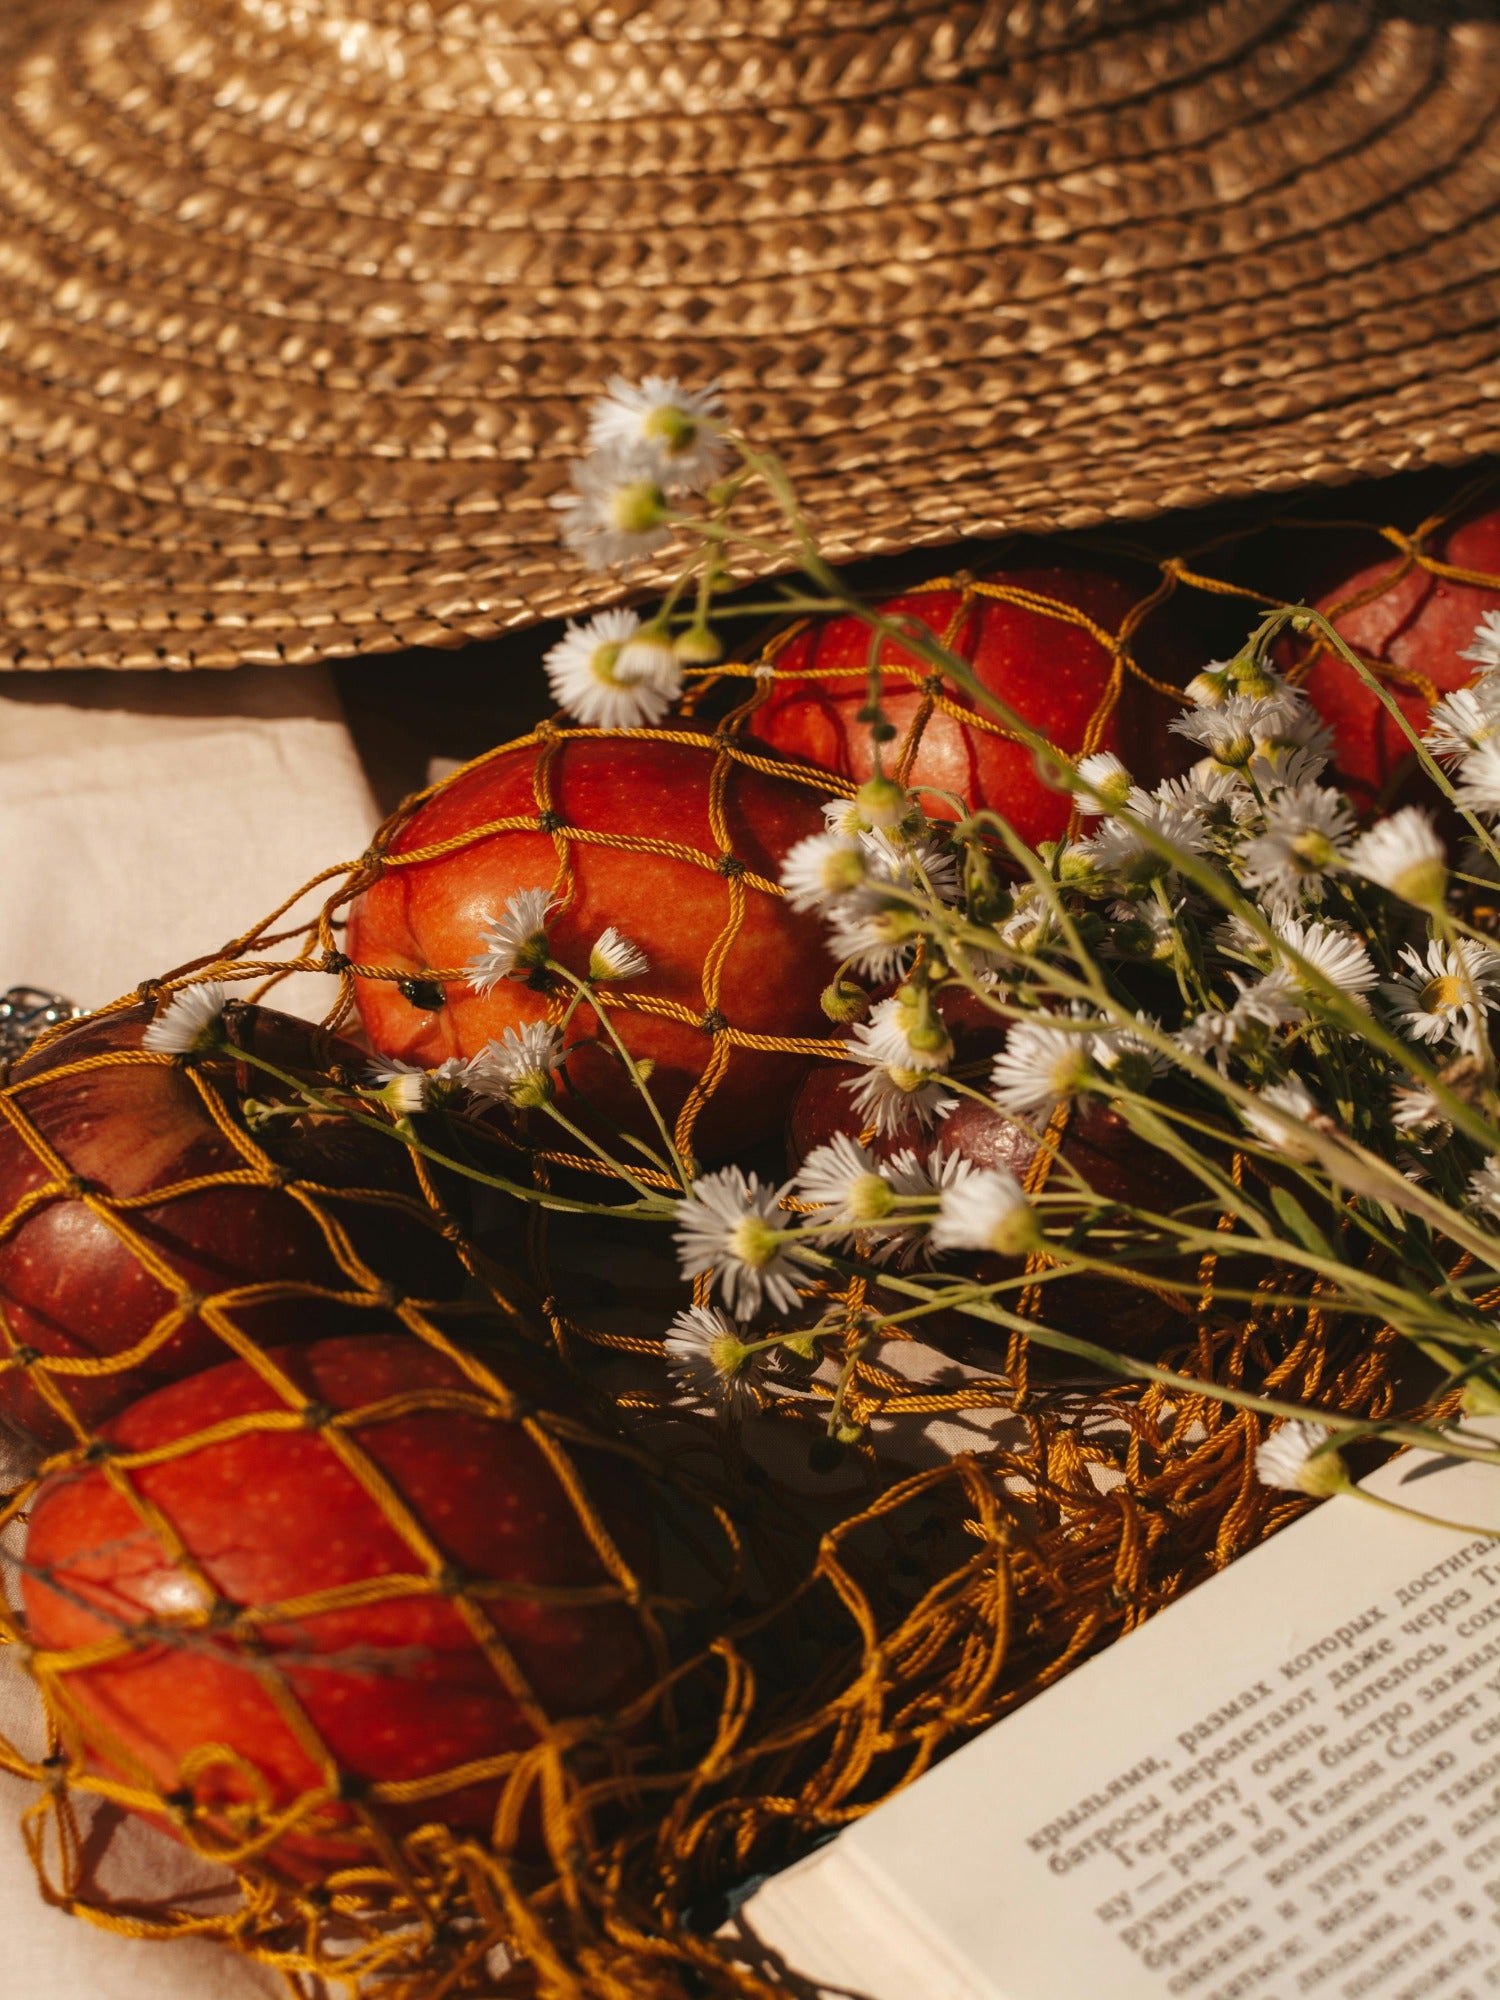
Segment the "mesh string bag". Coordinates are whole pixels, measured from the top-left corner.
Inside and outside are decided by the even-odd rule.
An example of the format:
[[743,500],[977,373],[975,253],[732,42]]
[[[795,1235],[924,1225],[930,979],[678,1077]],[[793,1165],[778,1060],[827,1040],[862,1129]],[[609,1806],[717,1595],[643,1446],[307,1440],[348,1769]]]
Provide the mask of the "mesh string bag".
[[[24,1375],[67,1431],[5,1505],[8,1524],[29,1519],[53,1574],[22,1575],[3,1621],[46,1701],[46,1741],[7,1745],[3,1762],[39,1786],[27,1828],[47,1895],[81,1915],[136,1936],[210,1935],[279,1969],[300,1994],[381,1973],[393,1995],[770,1993],[770,1978],[709,1935],[723,1893],[804,1851],[1293,1516],[1305,1502],[1254,1477],[1264,1418],[1180,1388],[1029,1374],[1022,1336],[971,1345],[963,1370],[903,1366],[918,1347],[865,1278],[807,1280],[796,1324],[823,1318],[855,1442],[829,1477],[787,1474],[825,1440],[834,1385],[828,1364],[764,1382],[754,1415],[727,1424],[684,1406],[664,1365],[662,1329],[682,1290],[666,1246],[631,1223],[569,1217],[570,1190],[608,1191],[609,1169],[536,1117],[407,1124],[353,1094],[348,1059],[326,1040],[298,1068],[323,1105],[297,1114],[264,1070],[253,1092],[281,1111],[245,1117],[232,1052],[184,1059],[118,1046],[71,1064],[62,1030],[5,1079],[0,1115],[37,1170],[0,1219],[0,1246],[53,1205],[81,1201],[163,1291],[146,1334],[114,1353],[47,1354],[2,1310],[0,1380]],[[140,1196],[101,1188],[26,1111],[41,1063],[94,1073],[162,1070],[201,1093],[234,1158],[149,1192],[152,1215],[223,1185],[272,1187],[315,1221],[330,1262],[315,1273],[182,1291],[143,1228]],[[350,1028],[360,987],[390,987],[418,1020],[468,976],[462,962],[367,962],[350,953],[349,910],[378,881],[425,864],[401,837],[422,808],[517,752],[531,774],[619,734],[552,723],[404,805],[354,864],[332,869],[231,944],[83,1024],[113,1030],[217,982],[259,1003],[294,971],[328,976],[330,1031]],[[470,1659],[526,1720],[515,1738],[414,1776],[363,1771],[307,1688],[320,1672],[286,1630],[365,1615],[455,1620]],[[1162,1318],[1160,1357],[1184,1376],[1376,1420],[1413,1401],[1398,1336],[1268,1272],[1258,1304],[1221,1298],[1206,1259],[1192,1311]],[[228,1588],[190,1498],[211,1465],[296,1445],[300,1478],[351,1481],[380,1548],[372,1569],[311,1590]],[[217,1746],[172,1776],[93,1713],[88,1681],[175,1646],[250,1675],[304,1758],[288,1796]],[[563,1508],[577,1560],[563,1582],[508,1575],[457,1549],[410,1457],[423,1425],[518,1438]],[[835,1033],[766,1033],[735,1018],[701,1028],[754,898],[776,899],[775,873],[722,868],[740,836],[727,818],[719,839],[673,858],[719,898],[698,994],[671,1021],[702,1036],[703,1057],[675,1107],[671,1133],[689,1151],[742,1051],[816,1064],[843,1053]],[[1291,599],[1264,563],[1283,524],[1258,523],[1157,554],[1137,605],[1091,635],[1129,679],[1133,610],[1169,595],[1244,610]],[[105,1896],[83,1862],[90,1815],[119,1805],[228,1869],[222,1906]],[[779,668],[773,650],[705,673],[676,724],[627,736],[694,748],[730,798],[741,770],[786,773],[746,728]],[[619,1621],[620,1684],[570,1702],[529,1684],[521,1630],[563,1615]],[[95,1545],[47,1524],[81,1496],[175,1584],[175,1607],[99,1629]],[[329,1185],[285,1157],[278,1126],[381,1120],[402,1181]],[[1389,581],[1500,592],[1500,576],[1439,553],[1470,493],[1383,537]],[[79,1406],[78,1386],[140,1369],[192,1315],[215,1345],[206,1366],[104,1418]],[[385,1231],[360,1240],[349,1205],[403,1215],[452,1262],[455,1282],[413,1289]],[[544,844],[564,896],[574,855],[617,840],[605,826],[573,827],[536,790],[509,831]],[[549,1194],[559,1207],[473,1206],[431,1156],[458,1141],[499,1178]],[[883,1442],[975,1416],[997,1422],[988,1445],[914,1471],[893,1461]],[[68,1551],[84,1564],[75,1629],[35,1630]],[[417,1356],[402,1387],[327,1376],[342,1356]],[[303,1303],[338,1309],[327,1338],[278,1339],[276,1311]],[[1349,533],[1333,505],[1290,517],[1302,542]],[[542,1021],[566,1012],[562,994],[518,988]],[[815,800],[850,783],[806,772],[788,780]],[[918,715],[940,712],[944,690],[919,685]],[[610,1018],[628,1029],[634,1003],[622,987]],[[1076,606],[1026,606],[1077,624]],[[456,851],[497,829],[453,833]]]

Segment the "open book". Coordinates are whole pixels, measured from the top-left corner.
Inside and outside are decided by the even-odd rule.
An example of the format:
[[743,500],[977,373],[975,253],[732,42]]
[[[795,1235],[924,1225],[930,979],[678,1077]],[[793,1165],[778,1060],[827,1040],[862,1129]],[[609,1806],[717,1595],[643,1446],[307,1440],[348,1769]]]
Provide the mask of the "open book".
[[[1480,2000],[1500,1995],[1500,1542],[1478,1533],[1421,1525],[1344,1496],[1325,1503],[986,1733],[812,1857],[764,1885],[734,1921],[754,1951],[823,1989],[881,2000],[1395,2000]],[[1417,1510],[1500,1530],[1500,1475],[1493,1466],[1414,1453],[1392,1460],[1364,1484]]]

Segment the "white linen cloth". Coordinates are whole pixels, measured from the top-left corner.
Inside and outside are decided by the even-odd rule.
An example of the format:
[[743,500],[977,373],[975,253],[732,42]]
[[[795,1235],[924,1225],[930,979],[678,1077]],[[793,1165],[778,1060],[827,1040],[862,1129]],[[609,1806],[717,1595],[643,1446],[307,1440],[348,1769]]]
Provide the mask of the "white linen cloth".
[[[314,872],[362,853],[377,822],[376,809],[326,669],[248,669],[222,675],[52,674],[0,684],[0,988],[34,983],[94,1006],[219,945],[248,928]],[[211,1943],[140,1941],[118,1937],[44,1905],[18,1827],[32,1789],[0,1775],[0,1993],[12,2000],[266,2000],[287,1991],[280,1979]],[[117,1822],[97,1825],[100,1879],[138,1894],[186,1884],[191,1863],[174,1842],[146,1827]],[[31,1686],[0,1647],[0,1733],[14,1741],[36,1729]],[[313,1016],[326,1010],[331,982],[307,976],[278,989],[275,1004]],[[0,1440],[0,1486],[18,1468]]]

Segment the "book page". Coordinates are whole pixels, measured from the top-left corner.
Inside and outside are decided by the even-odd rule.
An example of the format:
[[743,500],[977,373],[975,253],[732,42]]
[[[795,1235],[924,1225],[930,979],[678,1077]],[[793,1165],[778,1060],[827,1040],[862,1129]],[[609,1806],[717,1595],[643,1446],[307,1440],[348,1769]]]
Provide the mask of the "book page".
[[[807,1975],[839,1980],[876,2000],[1068,2000],[1095,1993],[1122,2000],[1477,2000],[1500,1994],[1500,1541],[1392,1517],[1354,1498],[1336,1498],[1250,1554],[974,1742],[804,1865],[764,1887],[746,1911],[752,1929]],[[1500,1480],[1494,1468],[1410,1453],[1366,1483],[1416,1508],[1500,1530]],[[916,1946],[929,1956],[919,1984],[909,1968]]]

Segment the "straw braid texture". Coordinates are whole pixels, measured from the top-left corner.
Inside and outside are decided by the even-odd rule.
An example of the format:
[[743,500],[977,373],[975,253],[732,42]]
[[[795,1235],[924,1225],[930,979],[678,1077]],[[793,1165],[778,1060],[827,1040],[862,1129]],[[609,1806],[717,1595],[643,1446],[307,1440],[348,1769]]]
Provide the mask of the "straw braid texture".
[[552,509],[595,397],[615,371],[723,381],[730,421],[785,457],[826,552],[836,557],[1153,512],[1238,494],[1469,458],[1500,447],[1494,388],[1500,361],[1500,20],[1459,0],[1397,10],[1385,0],[1052,0],[1037,6],[904,0],[632,0],[621,8],[464,0],[100,0],[39,35],[40,8],[22,0],[0,97],[0,664],[217,667],[456,643],[598,603],[601,589],[559,545]]
[[[768,2000],[783,1984],[691,1927],[705,1899],[864,1813],[942,1754],[1291,1518],[1303,1501],[1258,1484],[1252,1464],[1263,1421],[1202,1394],[1028,1379],[1027,1341],[1017,1337],[961,1388],[921,1387],[889,1365],[890,1346],[866,1347],[872,1296],[859,1279],[831,1296],[809,1283],[806,1316],[841,1311],[853,1364],[843,1412],[859,1425],[986,1409],[1016,1414],[1022,1441],[911,1476],[897,1476],[866,1444],[844,1459],[856,1482],[831,1500],[786,1494],[743,1456],[738,1431],[681,1409],[667,1380],[660,1328],[682,1294],[670,1259],[635,1236],[630,1258],[606,1229],[604,1267],[625,1269],[612,1299],[581,1266],[600,1220],[528,1211],[525,1284],[470,1239],[420,1154],[412,1153],[411,1214],[438,1225],[487,1310],[520,1325],[532,1309],[584,1384],[610,1383],[628,1444],[598,1420],[519,1409],[503,1358],[474,1344],[449,1309],[394,1294],[376,1256],[357,1253],[322,1188],[280,1175],[262,1146],[229,1117],[241,1180],[273,1182],[327,1221],[341,1298],[354,1312],[390,1316],[461,1371],[463,1407],[498,1424],[522,1420],[562,1477],[615,1594],[649,1633],[661,1674],[617,1715],[553,1721],[535,1701],[537,1744],[485,1766],[506,1788],[493,1843],[442,1826],[442,1797],[473,1771],[435,1773],[418,1787],[435,1820],[414,1831],[391,1822],[413,1799],[410,1785],[348,1786],[338,1760],[299,1717],[323,1781],[274,1827],[249,1828],[234,1858],[241,1899],[217,1915],[189,1902],[144,1910],[110,1903],[89,1880],[83,1835],[96,1797],[171,1818],[190,1845],[221,1856],[224,1844],[138,1775],[103,1776],[86,1751],[92,1731],[76,1691],[94,1658],[43,1652],[30,1658],[53,1722],[45,1754],[0,1745],[0,1762],[42,1786],[27,1832],[49,1896],[130,1936],[211,1935],[287,1974],[383,1972],[392,2000],[535,1992],[551,2000],[688,2000],[689,1994]],[[1218,1303],[1214,1257],[1200,1267],[1196,1303],[1157,1314],[1161,1358],[1194,1376],[1374,1418],[1394,1408],[1402,1346],[1390,1330],[1329,1317],[1314,1294],[1288,1304],[1292,1273],[1266,1273],[1263,1306]],[[427,793],[404,803],[357,861],[332,867],[223,950],[100,1011],[110,1021],[213,978],[260,998],[297,970],[326,973],[332,1028],[349,1020],[357,981],[413,976],[351,963],[340,947],[349,903],[386,868],[416,865],[396,844]],[[391,1408],[318,1411],[243,1327],[244,1290],[192,1301],[219,1339],[269,1386],[267,1409],[226,1432],[310,1428],[341,1453],[412,1556],[388,1592],[449,1595],[508,1681],[484,1585],[454,1576],[402,1492],[370,1472],[362,1440]],[[650,1469],[668,1537],[688,1518],[711,1600],[696,1625],[620,1556],[611,1525],[567,1472],[578,1452],[603,1448]],[[1117,628],[1095,633],[1127,675],[1135,671],[1130,636],[1161,596],[1202,591],[1256,604],[1276,602],[1242,552],[1222,543],[1165,557]],[[33,1136],[25,1075],[0,1083],[0,1120],[35,1150],[43,1187],[0,1223],[0,1249],[38,1205],[84,1198],[142,1261],[152,1258],[132,1203],[80,1185],[67,1155]],[[267,1844],[353,1800],[370,1855],[313,1888],[277,1869]],[[712,742],[720,785],[757,753],[738,738],[755,696],[707,722],[748,663],[705,675],[691,721],[650,735]],[[522,1131],[466,1126],[466,1144],[490,1147],[499,1171],[543,1185],[599,1167]],[[25,1351],[0,1312],[0,1376],[24,1368],[62,1412],[79,1377],[135,1366],[136,1351],[85,1364]],[[822,1433],[832,1389],[825,1373],[763,1390],[766,1420],[809,1442]],[[141,1489],[163,1454],[119,1452],[102,1464],[179,1562],[181,1535]],[[1449,574],[1426,546],[1444,522],[1437,514],[1412,536],[1390,529],[1390,588],[1414,567]],[[531,1801],[552,1858],[542,1873],[506,1856]],[[81,1420],[52,1470],[97,1465],[94,1427]],[[171,1269],[155,1270],[165,1313],[154,1346],[183,1309]],[[1043,1186],[1067,1124],[1061,1110],[1030,1178]],[[165,1456],[181,1460],[224,1443],[226,1430],[179,1440]],[[539,755],[575,734],[552,723],[525,740]],[[0,1507],[0,1522],[29,1511],[34,1481]],[[1028,596],[1029,607],[1076,625],[1074,607]],[[188,1071],[206,1103],[217,1091],[213,1064]],[[254,1606],[250,1626],[275,1625],[286,1605]],[[27,1644],[22,1620],[0,1610],[4,1637]],[[840,1053],[833,1042],[801,1046],[809,1060]],[[648,1785],[633,1746],[654,1744]],[[458,969],[427,966],[420,976],[455,982]],[[164,1057],[125,1053],[112,1063],[162,1064]],[[734,941],[720,933],[709,956],[721,962]],[[507,1975],[492,1947],[526,1964]]]

